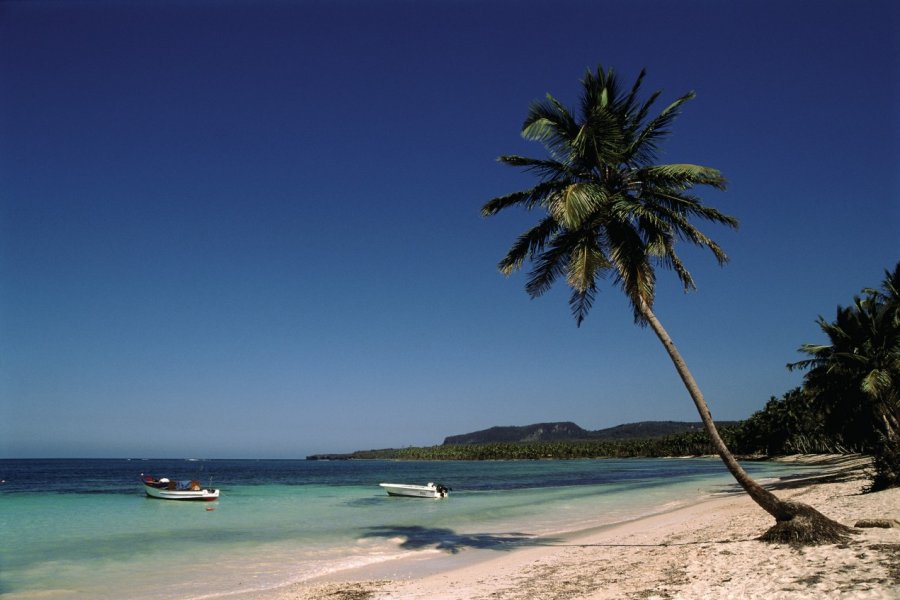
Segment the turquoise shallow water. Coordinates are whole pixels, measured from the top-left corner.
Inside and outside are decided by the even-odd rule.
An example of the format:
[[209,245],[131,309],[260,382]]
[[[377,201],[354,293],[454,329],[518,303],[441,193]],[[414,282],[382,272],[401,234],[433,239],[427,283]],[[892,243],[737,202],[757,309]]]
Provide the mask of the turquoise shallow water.
[[[137,599],[222,597],[233,590],[261,590],[349,568],[414,556],[440,555],[478,549],[504,551],[534,542],[539,535],[544,543],[566,532],[623,521],[674,508],[729,487],[732,481],[718,460],[705,459],[454,462],[198,460],[0,460],[0,581],[0,594],[5,598],[133,598]],[[221,499],[212,503],[186,503],[148,499],[138,482],[141,472],[178,479],[193,478],[222,489]],[[443,482],[454,490],[445,500],[390,498],[376,485],[382,481],[416,483]],[[746,468],[760,479],[798,472],[802,467],[750,462]]]

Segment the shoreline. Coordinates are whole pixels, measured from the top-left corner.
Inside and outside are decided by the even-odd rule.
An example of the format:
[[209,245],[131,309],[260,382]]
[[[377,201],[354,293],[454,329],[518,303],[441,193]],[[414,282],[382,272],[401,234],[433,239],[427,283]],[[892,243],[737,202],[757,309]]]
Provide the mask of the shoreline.
[[[774,522],[739,489],[718,493],[700,502],[624,522],[599,525],[503,550],[472,549],[457,554],[432,551],[409,558],[343,571],[275,589],[227,596],[238,600],[411,599],[475,599],[586,598],[590,599],[735,597],[740,598],[900,598],[900,529],[860,529],[848,544],[794,549],[787,546],[764,545],[755,539]],[[771,460],[820,466],[815,472],[779,480],[766,486],[780,497],[808,503],[831,518],[851,526],[863,518],[900,518],[900,489],[862,495],[868,459],[860,456],[780,456]]]

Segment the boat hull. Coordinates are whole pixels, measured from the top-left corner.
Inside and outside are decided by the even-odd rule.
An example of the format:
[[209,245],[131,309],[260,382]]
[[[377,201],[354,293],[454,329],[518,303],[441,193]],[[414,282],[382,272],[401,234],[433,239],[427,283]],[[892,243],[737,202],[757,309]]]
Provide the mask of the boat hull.
[[141,481],[148,497],[167,500],[182,500],[211,501],[219,499],[219,489],[205,489],[201,487],[198,481],[194,480],[185,481],[180,484],[165,478],[158,479],[150,475],[141,474]]
[[181,490],[175,490],[161,489],[150,485],[144,484],[144,486],[147,496],[158,499],[170,500],[195,501],[213,501],[219,498],[219,489]]
[[419,485],[403,484],[381,483],[380,486],[391,496],[398,496],[424,498],[445,498],[449,493],[449,489],[443,486],[431,484],[425,486]]

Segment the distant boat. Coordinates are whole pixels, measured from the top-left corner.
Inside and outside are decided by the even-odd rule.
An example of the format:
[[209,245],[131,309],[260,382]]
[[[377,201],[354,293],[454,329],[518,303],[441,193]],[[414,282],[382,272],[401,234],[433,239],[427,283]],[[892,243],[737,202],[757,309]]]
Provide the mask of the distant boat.
[[211,501],[218,499],[220,494],[218,489],[204,489],[197,480],[175,481],[164,478],[157,479],[150,475],[142,475],[141,479],[148,497],[170,500],[188,500]]
[[426,485],[399,484],[389,483],[380,483],[379,485],[386,490],[389,495],[394,496],[401,496],[427,498],[443,498],[448,496],[451,489],[441,484],[436,484],[430,482]]

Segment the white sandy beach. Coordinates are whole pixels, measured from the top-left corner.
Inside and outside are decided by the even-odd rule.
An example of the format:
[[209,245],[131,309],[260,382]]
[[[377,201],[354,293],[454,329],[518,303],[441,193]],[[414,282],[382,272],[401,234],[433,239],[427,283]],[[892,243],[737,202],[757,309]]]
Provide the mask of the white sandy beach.
[[[338,574],[329,579],[307,582],[252,597],[265,600],[360,599],[478,599],[749,598],[770,599],[837,598],[900,599],[900,528],[861,528],[849,543],[796,549],[788,546],[763,544],[755,539],[774,522],[743,493],[719,496],[690,507],[610,527],[503,552],[477,550],[371,570]],[[864,460],[856,458],[834,458],[823,464],[823,473],[831,477],[776,483],[776,495],[808,503],[833,519],[852,526],[862,519],[900,519],[900,488],[872,494],[860,494],[867,481],[863,477]]]

